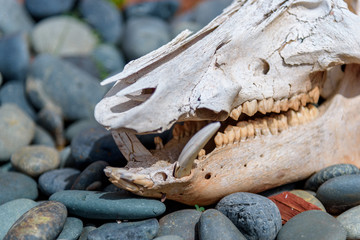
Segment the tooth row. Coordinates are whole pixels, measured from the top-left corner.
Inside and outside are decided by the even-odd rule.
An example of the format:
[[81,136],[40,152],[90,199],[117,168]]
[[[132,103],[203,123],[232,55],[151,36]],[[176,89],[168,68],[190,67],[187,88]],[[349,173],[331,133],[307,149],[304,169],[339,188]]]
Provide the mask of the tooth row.
[[192,135],[199,131],[199,130],[205,126],[206,126],[207,122],[205,121],[197,121],[191,122],[193,121],[188,121],[183,124],[184,125],[179,124],[175,124],[173,129],[172,132],[174,139],[178,140],[186,136],[188,136],[187,137]]
[[275,99],[270,98],[259,100],[255,100],[247,101],[231,111],[230,116],[232,118],[235,120],[238,120],[242,112],[243,113],[249,116],[253,116],[256,112],[260,112],[263,114],[269,113],[271,112],[280,113],[280,111],[287,111],[290,109],[297,111],[299,110],[300,106],[306,106],[307,103],[317,103],[319,99],[320,93],[319,87],[317,86],[307,93],[302,93],[295,95],[288,99],[273,100]]
[[224,133],[218,132],[214,139],[216,147],[220,147],[253,138],[256,136],[270,135],[268,134],[276,135],[288,129],[289,126],[295,126],[309,122],[318,116],[318,109],[311,104],[307,107],[300,106],[297,112],[293,110],[290,110],[284,114],[275,114],[269,117],[260,118],[254,119],[256,120],[242,121],[238,122],[236,126],[229,125],[224,131]]

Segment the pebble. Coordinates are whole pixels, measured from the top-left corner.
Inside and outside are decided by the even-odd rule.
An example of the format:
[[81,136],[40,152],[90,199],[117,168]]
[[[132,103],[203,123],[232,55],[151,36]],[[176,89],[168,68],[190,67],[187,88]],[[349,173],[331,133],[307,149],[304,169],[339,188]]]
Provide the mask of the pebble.
[[65,143],[64,128],[64,121],[59,109],[56,107],[44,107],[38,114],[37,119],[37,123],[46,129],[50,133],[54,136],[56,144],[59,147],[63,147]]
[[345,175],[333,178],[327,181],[319,187],[316,196],[322,203],[325,207],[328,212],[332,214],[339,214],[348,209],[355,206],[360,204],[360,175]]
[[92,128],[100,126],[95,120],[89,119],[83,119],[85,120],[80,120],[76,121],[67,127],[65,131],[65,137],[69,142],[73,142],[72,141],[76,135],[77,135],[82,131],[85,129],[90,128]]
[[225,215],[218,211],[214,209],[209,209],[202,213],[198,224],[199,234],[199,240],[216,240],[221,239],[242,240],[246,240],[245,236],[238,229]]
[[65,206],[58,202],[50,201],[46,201],[31,209],[20,217],[10,229],[3,240],[26,239],[55,239],[56,237],[61,231],[65,223],[67,215],[67,211]]
[[360,170],[355,165],[349,164],[337,164],[325,168],[319,171],[310,177],[306,182],[304,188],[308,190],[317,191],[317,190],[323,183],[332,178],[344,175],[359,174],[360,174]]
[[35,134],[32,143],[34,145],[41,145],[53,148],[55,148],[55,143],[52,137],[46,130],[41,127],[37,125],[35,130]]
[[277,237],[277,240],[296,240],[305,239],[328,240],[346,240],[346,231],[336,219],[330,215],[322,211],[318,210],[312,210],[310,211],[302,212],[291,219],[282,227]]
[[[107,177],[106,176],[103,169],[109,165],[107,162],[103,161],[96,161],[83,170],[81,173],[76,179],[71,188],[73,190],[100,190],[100,189],[104,183],[108,183]],[[88,189],[94,182],[100,182],[99,187],[99,189]]]
[[326,212],[324,205],[318,200],[315,196],[308,192],[303,190],[291,190],[293,191],[289,191],[292,193],[299,197],[300,197],[306,201],[315,205],[321,209],[322,210]]
[[0,71],[5,79],[10,80],[24,80],[27,72],[30,60],[30,56],[27,42],[26,35],[21,33],[14,34],[8,35],[0,39]]
[[143,2],[131,5],[125,8],[125,15],[127,19],[133,18],[137,18],[147,16],[153,16],[158,17],[166,21],[173,17],[175,13],[179,8],[180,4],[179,0],[160,0],[162,1]]
[[59,168],[74,167],[75,165],[74,160],[71,155],[71,150],[70,146],[67,146],[61,150],[60,153],[60,164]]
[[117,9],[115,5],[108,1],[104,0],[80,0],[79,10],[85,21],[95,28],[105,42],[112,43],[119,43],[122,35],[123,30],[123,26],[122,13]]
[[27,146],[20,149],[14,153],[11,157],[11,162],[14,167],[24,173],[32,177],[36,177],[47,171],[55,169],[59,166],[60,162],[59,154],[56,149],[50,147],[38,145],[34,145],[30,146]]
[[[54,56],[43,54],[36,57],[30,69],[30,76],[27,80],[28,95],[31,101],[37,108],[42,109],[49,105],[60,107],[63,117],[67,120],[76,120],[86,118],[93,118],[94,110],[95,105],[98,103],[105,93],[106,89],[101,87],[98,80],[92,77],[88,74],[68,63]],[[49,109],[53,109],[56,107],[49,107]]]
[[61,56],[80,55],[87,55],[91,53],[97,43],[96,37],[89,26],[75,18],[68,16],[55,16],[44,19],[37,24],[32,32],[31,36],[32,46],[37,53],[48,53]]
[[46,172],[41,175],[38,180],[39,185],[39,189],[47,196],[49,196],[56,192],[58,192],[64,190],[69,190],[75,181],[78,176],[79,176],[80,172],[79,170],[71,168],[64,168],[62,169],[57,169]]
[[263,240],[261,239],[267,240],[274,239],[282,226],[282,222],[279,210],[275,204],[269,199],[260,195],[246,192],[237,192],[229,195],[223,198],[217,203],[216,208],[218,210],[227,216],[243,234],[248,240],[256,239]]
[[209,1],[204,1],[197,5],[194,9],[194,13],[195,21],[201,25],[201,26],[205,26],[206,25],[216,17],[221,14],[223,10],[233,2],[232,0],[207,0]]
[[80,219],[72,217],[68,217],[65,222],[64,226],[60,234],[57,238],[57,240],[76,240],[81,235],[83,228],[83,223]]
[[75,1],[76,0],[64,0],[60,1],[56,0],[26,0],[25,2],[25,6],[27,10],[33,17],[38,18],[43,18],[47,17],[64,13],[70,11],[74,5]]
[[64,60],[69,63],[75,66],[85,72],[89,74],[93,77],[98,79],[99,78],[103,76],[101,76],[102,72],[101,73],[102,69],[101,69],[90,55],[84,55],[80,56],[70,56],[62,57],[62,60]]
[[151,218],[159,216],[164,213],[166,208],[164,204],[158,200],[143,198],[130,198],[117,193],[101,192],[77,190],[68,190],[64,191],[58,192],[50,196],[50,200],[59,201],[66,205],[70,213],[81,217],[93,219],[106,219],[111,220],[126,219],[131,220]]
[[34,120],[36,119],[36,115],[35,111],[31,105],[30,104],[26,97],[24,82],[22,81],[8,81],[1,87],[0,92],[0,102],[1,104],[10,103],[15,104],[20,108],[29,116]]
[[96,161],[101,160],[107,161],[111,166],[116,166],[121,167],[126,165],[126,160],[121,153],[118,148],[110,132],[105,129],[101,126],[96,126],[98,127],[84,129],[78,134],[74,137],[71,143],[72,156],[77,166],[86,166]]
[[196,229],[196,225],[198,222],[201,215],[200,211],[188,209],[184,209],[170,213],[162,217],[159,221],[160,227],[159,232],[157,236],[176,235],[181,237],[187,240],[192,240],[196,239],[197,233]]
[[181,237],[176,235],[165,235],[163,236],[154,238],[153,240],[183,240],[185,239]]
[[347,233],[347,239],[360,239],[360,206],[356,206],[346,211],[341,214],[336,218],[345,229]]
[[119,49],[112,45],[108,44],[99,44],[94,50],[91,55],[98,65],[99,66],[108,74],[111,73],[121,72],[123,69],[125,65],[125,60],[123,54]]
[[118,224],[119,223],[110,223],[104,224],[98,228],[90,232],[88,236],[88,240],[101,240],[105,239],[110,240],[150,240],[154,238],[158,232],[159,228],[159,222],[154,218],[146,220],[135,222],[126,222]]
[[194,33],[198,32],[202,27],[201,25],[195,22],[186,20],[176,20],[172,22],[170,26],[171,26],[171,34],[172,38],[174,38],[183,31],[187,29]]
[[25,113],[16,105],[12,104],[3,104],[0,108],[0,162],[8,161],[13,153],[22,147],[29,144],[33,138],[35,133],[35,125],[32,119]]
[[34,200],[20,198],[20,199],[13,200],[8,202],[1,205],[0,206],[0,239],[3,239],[6,234],[13,224],[26,212],[37,205],[37,204]]
[[0,0],[0,31],[7,35],[18,32],[30,32],[33,26],[33,21],[27,12],[24,8],[22,4],[21,5],[18,1],[10,0]]
[[78,240],[88,240],[88,236],[90,232],[96,229],[96,227],[92,226],[88,226],[84,227],[82,232]]
[[132,18],[127,21],[125,25],[124,35],[122,43],[122,48],[124,53],[128,60],[133,60],[138,58],[156,49],[169,42],[171,39],[170,27],[167,23],[159,18],[153,17],[141,17],[137,18]]

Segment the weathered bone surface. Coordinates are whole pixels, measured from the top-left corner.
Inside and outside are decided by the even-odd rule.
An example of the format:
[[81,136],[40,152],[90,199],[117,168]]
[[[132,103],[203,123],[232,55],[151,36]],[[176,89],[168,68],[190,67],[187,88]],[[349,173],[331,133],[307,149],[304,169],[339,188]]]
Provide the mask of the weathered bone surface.
[[[360,64],[360,22],[360,18],[348,10],[345,2],[337,0],[242,1],[236,1],[201,31],[191,36],[185,31],[170,43],[151,53],[128,64],[122,72],[102,82],[105,83],[117,82],[95,109],[95,117],[102,125],[111,130],[120,149],[128,161],[127,167],[119,169],[109,167],[104,170],[114,184],[140,195],[155,197],[165,197],[188,204],[210,204],[231,193],[239,191],[259,192],[282,184],[304,179],[319,169],[335,163],[352,163],[360,167],[360,116],[356,108],[360,103]],[[183,126],[176,123],[173,129],[174,138],[164,145],[159,137],[155,139],[156,150],[147,150],[137,139],[133,133],[161,132],[172,127],[175,122],[184,122]],[[202,149],[204,142],[198,142],[192,147],[183,148],[195,133],[211,121],[222,121],[220,132]],[[179,162],[186,167],[177,175],[179,155],[192,156]],[[317,103],[320,93],[326,100],[318,109],[311,104]],[[187,153],[187,149],[200,149],[197,159],[193,159],[193,152]],[[346,63],[345,74],[339,66]]]

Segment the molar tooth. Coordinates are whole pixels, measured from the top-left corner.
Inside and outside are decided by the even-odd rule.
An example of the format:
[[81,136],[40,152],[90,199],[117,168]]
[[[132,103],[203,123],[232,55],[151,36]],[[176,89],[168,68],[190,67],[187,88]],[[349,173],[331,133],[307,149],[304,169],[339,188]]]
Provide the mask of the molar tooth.
[[276,100],[273,105],[273,107],[271,111],[276,113],[280,113],[281,109],[281,104],[280,100]]
[[179,178],[190,175],[193,163],[199,152],[206,144],[209,140],[217,131],[220,127],[220,122],[215,122],[210,124],[209,124],[203,128],[193,136],[185,146],[179,156],[178,161],[175,166],[174,177]]
[[280,102],[280,110],[283,111],[287,111],[289,109],[288,100],[289,99],[281,99]]
[[178,140],[179,139],[183,137],[184,135],[184,128],[183,126],[179,124],[175,124],[173,128],[172,132],[174,139]]
[[255,131],[254,126],[253,124],[249,122],[249,124],[248,122],[246,126],[247,130],[247,138],[253,138],[255,135]]
[[278,134],[278,122],[275,118],[271,117],[269,117],[265,120],[267,120],[267,124],[271,133],[271,134],[276,135]]
[[257,119],[255,120],[249,120],[249,123],[253,125],[255,136],[259,136],[263,135],[261,133],[261,128],[258,120]]
[[236,126],[234,126],[233,129],[235,136],[235,142],[240,142],[241,138],[241,135],[240,128]]
[[214,140],[216,147],[218,148],[222,147],[223,143],[223,137],[221,133],[219,132],[218,132],[215,137]]
[[265,110],[267,113],[272,111],[274,104],[274,100],[273,98],[269,98],[265,100],[265,105],[264,103],[265,107]]
[[241,113],[241,105],[240,108],[240,112],[239,109],[233,109],[230,114],[230,117],[235,120],[239,120],[238,119]]
[[221,133],[223,138],[223,144],[226,145],[229,143],[229,139],[227,135],[223,133]]
[[257,101],[255,98],[254,100],[250,101],[251,102],[247,101],[244,103],[243,104],[242,108],[242,112],[248,115],[249,116],[253,116],[257,111],[258,106]]
[[262,114],[266,114],[265,103],[265,99],[261,100],[258,102],[258,111],[262,113]]
[[278,131],[281,132],[282,132],[288,129],[287,118],[284,114],[278,114],[280,115],[276,115],[275,117],[278,122]]
[[237,123],[237,127],[239,128],[240,136],[240,140],[244,141],[247,137],[248,134],[247,123],[243,121]]
[[299,120],[295,111],[291,110],[290,110],[286,113],[287,115],[287,119],[288,125],[292,126],[296,126],[299,125]]
[[313,103],[317,103],[319,99],[320,93],[319,87],[317,85],[316,87],[312,89],[309,93],[309,96]]
[[305,93],[301,93],[299,99],[300,97],[300,101],[302,106],[306,106],[306,105],[310,100],[309,96],[307,96],[309,95]]
[[162,137],[157,136],[155,138],[154,136],[154,141],[156,148],[156,150],[159,150],[164,148],[163,141],[161,138]]
[[206,155],[206,153],[205,149],[201,149],[198,154],[198,159],[200,159]]
[[258,123],[261,129],[261,134],[265,136],[269,135],[270,133],[270,131],[268,127],[266,119],[262,118],[258,120]]
[[233,142],[234,144],[235,137],[235,133],[232,126],[228,126],[227,128],[228,130],[225,129],[225,135],[227,136],[228,140],[228,142],[232,144]]
[[318,108],[311,104],[309,106],[309,113],[311,117],[311,119],[313,119],[317,117],[319,113],[319,112]]
[[292,110],[298,111],[300,105],[300,101],[298,97],[299,96],[295,96],[291,97],[288,103],[289,104],[289,108],[294,109]]

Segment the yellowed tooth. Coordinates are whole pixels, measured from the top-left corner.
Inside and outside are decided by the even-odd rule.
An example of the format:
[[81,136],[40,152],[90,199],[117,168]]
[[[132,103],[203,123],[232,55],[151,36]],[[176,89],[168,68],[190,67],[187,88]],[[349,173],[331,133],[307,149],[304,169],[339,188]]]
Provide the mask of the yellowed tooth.
[[233,129],[232,129],[229,131],[225,132],[228,139],[229,143],[232,143],[230,144],[234,143],[235,138],[235,134]]
[[266,118],[267,122],[267,124],[271,133],[271,134],[276,135],[278,134],[278,121],[273,117],[268,117],[270,118]]
[[291,110],[290,110],[285,114],[287,115],[287,119],[288,125],[292,126],[296,126],[299,125],[299,120],[295,111]]
[[281,99],[280,102],[280,110],[283,111],[287,111],[289,109],[288,100],[289,99]]
[[247,138],[253,138],[255,136],[255,132],[254,125],[252,123],[248,123],[246,126],[247,130]]
[[247,134],[248,129],[247,131],[247,124],[249,123],[242,121],[237,123],[237,127],[239,128],[240,134],[240,140],[244,141],[247,137],[248,133]]
[[193,129],[194,125],[193,126],[192,122],[184,122],[184,125],[183,125],[185,136],[189,136],[193,133]]
[[132,183],[125,179],[120,179],[122,178],[115,180],[113,182],[116,186],[117,184],[119,185],[123,188],[129,191],[135,192],[139,191],[139,187],[136,185]]
[[262,114],[266,114],[265,103],[265,99],[258,101],[258,111],[262,113]]
[[175,124],[173,130],[172,129],[173,138],[177,140],[183,137],[184,135],[184,128],[183,126],[179,124]]
[[311,119],[312,119],[316,118],[319,114],[319,112],[318,108],[311,104],[309,106],[309,113],[311,117]]
[[296,113],[298,120],[299,124],[303,124],[307,122],[307,120],[303,113],[300,111],[296,112]]
[[225,145],[229,144],[229,140],[227,135],[223,133],[221,133],[223,138],[223,144]]
[[249,123],[253,125],[255,136],[259,136],[263,135],[261,133],[261,127],[258,120],[257,119],[255,120],[249,120]]
[[298,97],[299,96],[293,96],[293,98],[292,96],[288,102],[289,108],[294,109],[292,110],[298,111],[298,110],[300,106],[300,101]]
[[243,103],[242,108],[242,112],[248,115],[249,116],[253,116],[257,111],[257,100],[255,99],[251,101],[245,101],[247,102]]
[[267,122],[265,118],[262,118],[258,120],[258,123],[261,129],[261,134],[265,136],[269,135],[270,133],[270,131],[268,127]]
[[278,114],[280,115],[276,115],[275,117],[278,122],[278,131],[281,132],[286,131],[288,128],[287,117],[283,114]]
[[216,147],[222,147],[223,145],[223,141],[224,143],[223,138],[223,134],[219,132],[218,132],[215,137],[214,140]]
[[312,89],[309,93],[309,96],[313,103],[317,103],[319,99],[320,95],[320,91],[318,86],[316,86],[316,87]]
[[272,111],[274,104],[274,100],[273,98],[269,98],[265,100],[265,110],[267,113]]
[[230,114],[230,117],[235,120],[238,120],[239,117],[241,113],[242,112],[237,109],[233,109]]
[[302,106],[306,106],[307,103],[310,102],[310,98],[308,94],[306,93],[302,93],[301,95],[300,93],[299,99],[300,97],[300,101]]
[[280,113],[281,109],[281,105],[280,100],[276,100],[273,105],[273,107],[271,111],[276,113]]
[[161,138],[162,137],[157,136],[155,138],[154,136],[154,141],[156,148],[156,150],[159,150],[164,148],[163,141]]
[[312,119],[311,115],[310,114],[309,109],[306,107],[301,107],[300,110],[301,114],[303,115],[306,122],[310,122]]
[[240,128],[236,126],[234,126],[233,129],[235,136],[235,142],[240,142],[241,138],[241,135]]
[[198,157],[197,158],[199,159],[203,158],[206,154],[206,153],[205,149],[201,149],[198,154]]
[[146,188],[152,187],[154,184],[155,183],[151,180],[146,178],[137,178],[139,179],[134,179],[133,182],[134,183],[138,185],[140,185]]

